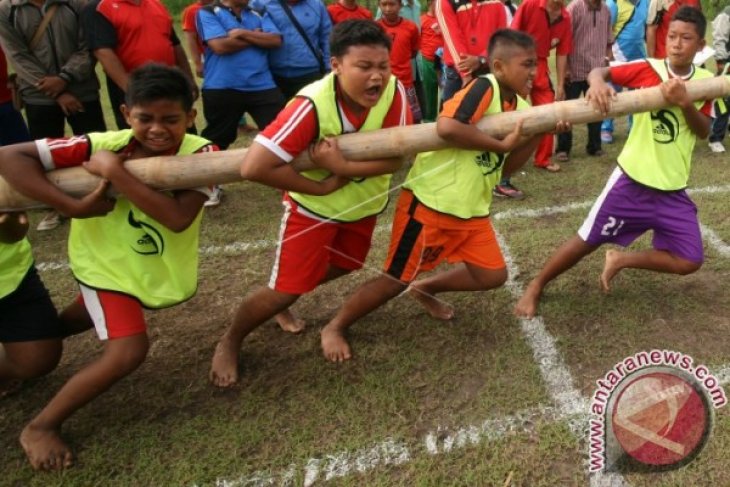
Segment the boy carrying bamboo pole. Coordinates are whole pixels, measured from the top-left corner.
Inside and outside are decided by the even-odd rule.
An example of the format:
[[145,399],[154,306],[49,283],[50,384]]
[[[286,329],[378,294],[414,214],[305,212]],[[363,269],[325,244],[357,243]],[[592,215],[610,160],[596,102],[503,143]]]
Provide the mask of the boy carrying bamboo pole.
[[[238,381],[238,357],[243,338],[274,315],[285,330],[297,332],[303,328],[303,323],[290,315],[287,310],[303,294],[311,291],[321,284],[361,268],[369,250],[377,216],[387,206],[391,174],[403,164],[400,158],[355,162],[345,160],[333,136],[351,132],[364,132],[412,123],[404,86],[391,73],[389,55],[391,40],[376,22],[366,20],[347,20],[334,26],[330,42],[332,72],[320,80],[305,87],[268,127],[257,136],[247,153],[241,168],[242,177],[284,190],[284,211],[272,274],[268,285],[255,289],[244,298],[231,324],[219,341],[212,360],[210,379],[218,387],[231,387]],[[294,157],[308,148],[318,169],[299,174],[290,164]]]
[[648,230],[653,230],[653,249],[635,252],[607,250],[600,284],[605,293],[609,291],[611,281],[623,268],[634,268],[684,275],[697,271],[703,263],[703,248],[696,207],[685,191],[688,181],[693,149],[697,138],[705,139],[709,134],[711,119],[716,114],[713,101],[691,102],[685,87],[685,81],[713,77],[712,73],[691,64],[696,53],[704,47],[706,20],[700,10],[690,7],[682,7],[675,14],[669,26],[666,59],[651,59],[639,60],[609,68],[596,68],[588,75],[589,88],[585,98],[603,113],[608,113],[615,91],[607,82],[630,88],[642,88],[660,85],[663,96],[671,106],[666,109],[636,114],[630,135],[618,159],[618,164],[578,232],[553,254],[537,276],[531,281],[515,308],[515,314],[524,317],[534,317],[541,294],[547,284],[606,242],[627,246]]
[[[145,359],[149,346],[143,308],[160,308],[175,305],[192,297],[197,288],[198,237],[203,205],[210,193],[209,187],[163,193],[148,187],[124,168],[124,160],[166,155],[181,155],[217,150],[208,140],[185,133],[195,120],[191,85],[187,77],[177,68],[149,64],[132,72],[122,109],[130,129],[59,139],[43,139],[0,149],[0,174],[21,193],[55,208],[62,214],[73,217],[68,246],[70,266],[81,290],[81,295],[62,312],[61,319],[66,329],[80,330],[94,327],[103,343],[103,354],[71,378],[21,433],[20,442],[32,466],[37,469],[54,470],[66,468],[74,462],[71,451],[60,435],[61,426],[72,414],[135,370]],[[103,187],[80,200],[66,195],[45,177],[45,170],[82,165],[90,172],[107,180],[120,194],[116,202],[104,198]]]
[[[537,70],[537,58],[534,41],[528,34],[503,28],[492,35],[488,49],[491,74],[477,77],[446,103],[437,122],[438,135],[457,147],[419,154],[407,177],[396,208],[389,250],[383,273],[359,287],[321,332],[321,344],[326,359],[335,362],[345,361],[353,356],[345,336],[346,330],[356,321],[410,287],[410,295],[421,303],[434,318],[447,320],[453,318],[454,310],[435,296],[441,292],[490,290],[501,286],[507,278],[506,266],[489,218],[493,187],[504,173],[510,173],[521,167],[535,150],[543,134],[525,140],[521,135],[522,121],[502,141],[480,131],[475,124],[485,116],[522,109],[529,105],[523,98],[529,91]],[[459,264],[453,268],[414,282],[419,273],[433,269],[443,261]],[[559,121],[557,129],[562,132],[568,128],[567,123]]]

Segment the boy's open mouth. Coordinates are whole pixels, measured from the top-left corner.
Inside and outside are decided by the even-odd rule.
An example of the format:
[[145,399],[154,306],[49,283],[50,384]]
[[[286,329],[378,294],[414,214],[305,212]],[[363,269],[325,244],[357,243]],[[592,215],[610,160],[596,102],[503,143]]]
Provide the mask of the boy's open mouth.
[[378,96],[380,92],[381,88],[381,86],[380,85],[376,85],[368,88],[364,91],[367,96]]

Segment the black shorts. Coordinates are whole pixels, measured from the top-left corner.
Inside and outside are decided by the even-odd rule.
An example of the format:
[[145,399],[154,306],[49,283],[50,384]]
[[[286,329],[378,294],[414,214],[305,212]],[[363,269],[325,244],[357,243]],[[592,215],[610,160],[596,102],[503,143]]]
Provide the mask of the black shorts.
[[16,290],[10,294],[0,299],[0,342],[20,342],[59,338],[64,336],[59,318],[47,290],[41,280],[34,266],[32,265]]

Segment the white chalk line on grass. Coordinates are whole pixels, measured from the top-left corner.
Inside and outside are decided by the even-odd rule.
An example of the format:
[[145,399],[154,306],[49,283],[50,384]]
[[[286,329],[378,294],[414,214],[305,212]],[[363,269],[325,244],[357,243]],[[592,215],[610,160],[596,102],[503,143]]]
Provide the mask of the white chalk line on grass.
[[[534,358],[538,365],[543,381],[546,385],[547,391],[555,403],[562,420],[570,420],[571,429],[581,442],[586,441],[588,437],[588,410],[589,402],[574,385],[574,379],[555,344],[555,339],[547,330],[541,315],[533,318],[518,318],[522,330],[528,345],[532,348]],[[520,272],[512,257],[510,250],[503,236],[495,230],[496,236],[503,254],[508,271],[508,280],[505,286],[514,299],[519,299],[523,293],[523,288],[521,283],[514,278]],[[591,487],[615,487],[628,485],[622,475],[614,472],[597,472],[589,475]],[[586,447],[584,462],[587,466],[589,460]]]
[[730,257],[730,245],[724,242],[715,231],[705,225],[700,224],[701,231],[704,238],[707,243],[717,252],[724,257]]
[[[511,209],[495,213],[491,217],[496,220],[503,220],[519,218],[536,218],[573,211],[590,207],[594,201],[583,201],[554,206],[531,209]],[[238,255],[247,251],[267,248],[275,246],[276,241],[263,239],[254,241],[239,241],[223,245],[208,245],[200,248],[200,254],[208,256],[223,255]],[[36,267],[40,272],[67,269],[69,264],[63,261],[36,263]],[[724,186],[711,186],[687,190],[692,194],[706,194],[730,192],[730,185]],[[376,226],[375,232],[381,232],[390,228],[390,225],[380,224]],[[718,241],[726,248],[729,247],[717,237]],[[723,251],[719,251],[722,255],[727,256]],[[713,231],[711,235],[716,236]],[[715,247],[714,243],[710,242]]]
[[214,485],[218,487],[261,487],[274,485],[285,486],[294,486],[298,477],[303,478],[303,486],[310,487],[320,481],[327,481],[353,474],[368,472],[378,467],[403,465],[414,460],[416,456],[426,454],[432,456],[449,453],[465,447],[517,434],[533,431],[538,422],[553,422],[557,420],[558,414],[555,408],[543,406],[524,410],[501,418],[488,419],[480,423],[451,429],[441,427],[424,435],[419,443],[411,444],[390,438],[354,452],[344,451],[310,459],[300,465],[293,464],[279,473],[261,471],[234,479],[217,479]]

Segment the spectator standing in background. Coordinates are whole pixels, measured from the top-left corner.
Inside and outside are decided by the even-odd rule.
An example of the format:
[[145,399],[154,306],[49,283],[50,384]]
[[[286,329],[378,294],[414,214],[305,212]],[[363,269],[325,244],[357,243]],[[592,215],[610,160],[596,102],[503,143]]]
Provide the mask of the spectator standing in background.
[[20,112],[16,108],[13,103],[12,94],[8,86],[8,81],[7,64],[4,51],[0,48],[0,146],[8,145],[31,140],[26,124]]
[[268,14],[282,36],[281,46],[269,52],[269,65],[276,84],[287,99],[291,98],[303,87],[319,79],[330,70],[329,36],[332,28],[331,20],[326,8],[321,0],[253,0],[250,7],[261,14]]
[[236,140],[238,129],[238,124],[244,112],[249,112],[259,129],[266,127],[284,106],[284,97],[275,83],[268,64],[268,50],[281,47],[281,35],[268,14],[260,15],[249,8],[247,0],[220,0],[201,9],[198,14],[198,31],[205,45],[204,76],[202,90],[203,107],[207,125],[202,132],[202,136],[212,141],[223,150]]
[[[613,33],[612,57],[614,61],[623,62],[646,58],[646,27],[648,12],[648,0],[606,0],[606,4],[611,14],[611,18]],[[614,119],[605,119],[601,126],[601,142],[606,143],[613,143]],[[628,116],[629,129],[631,128],[632,116]],[[614,87],[618,92],[622,87]]]
[[[602,0],[573,0],[567,8],[571,20],[573,36],[573,50],[568,56],[568,78],[565,85],[565,95],[567,100],[576,99],[587,92],[588,88],[587,78],[592,69],[608,66],[607,61],[611,54],[612,37],[610,12]],[[587,125],[588,137],[586,148],[588,155],[595,156],[602,155],[600,134],[601,128],[601,122],[592,122]],[[572,130],[558,135],[556,159],[567,163],[572,147]]]
[[[565,99],[564,87],[567,68],[567,55],[571,53],[573,41],[570,15],[564,6],[565,0],[525,0],[518,9],[512,23],[512,28],[528,33],[536,40],[538,63],[537,73],[533,81],[530,96],[533,106],[548,104]],[[558,172],[560,168],[559,164],[551,162],[554,142],[552,134],[545,134],[535,154],[535,166],[550,172]],[[556,80],[557,84],[554,91],[549,75],[548,58],[552,48],[556,48]]]
[[413,117],[413,123],[419,123],[423,120],[414,82],[413,60],[416,56],[420,47],[420,36],[418,28],[415,23],[400,16],[401,5],[400,0],[379,0],[379,7],[382,12],[382,17],[377,22],[391,39],[390,61],[391,71],[401,82],[405,89],[407,98]]
[[[719,75],[726,71],[730,62],[730,5],[721,11],[712,22],[713,32],[713,47],[715,50],[715,58],[717,66],[717,74]],[[725,148],[722,142],[728,130],[728,122],[730,115],[730,109],[722,115],[713,120],[712,132],[709,138],[709,146],[713,153],[725,153]],[[730,106],[730,96],[725,99],[726,105]]]
[[[124,102],[130,72],[143,65],[152,62],[170,66],[176,66],[195,84],[187,57],[173,28],[172,18],[163,4],[158,0],[89,0],[82,12],[83,24],[87,34],[89,48],[102,65],[107,77],[107,87],[116,123],[119,129],[129,128],[119,108]],[[192,126],[189,131],[194,133],[196,127]]]
[[[78,17],[85,3],[81,0],[57,0],[47,2],[43,0],[3,0],[0,4],[0,39],[8,59],[12,64],[17,75],[19,90],[24,103],[31,139],[64,137],[65,123],[69,124],[74,135],[107,130],[99,98],[99,85],[94,69],[94,60],[89,51]],[[61,217],[57,212],[51,211],[39,222],[38,231],[50,230],[60,225]]]
[[203,77],[203,57],[204,47],[197,30],[196,21],[198,11],[204,6],[210,4],[214,0],[199,0],[189,5],[183,10],[181,18],[181,24],[189,51],[195,67],[195,72],[198,77]]
[[499,0],[436,0],[435,10],[438,23],[441,28],[444,42],[444,84],[442,92],[442,103],[448,100],[472,79],[474,72],[487,69],[487,47],[492,34],[498,29],[507,27],[506,16],[504,6]]
[[424,94],[424,102],[421,107],[423,120],[425,122],[434,122],[438,114],[438,91],[439,87],[438,72],[436,64],[437,59],[436,50],[443,47],[443,37],[435,13],[435,8],[434,4],[436,0],[428,0],[428,11],[421,16],[421,45],[419,61],[419,70],[421,74]]
[[666,48],[666,39],[672,17],[679,8],[686,5],[702,10],[700,0],[649,0],[646,36],[647,54],[649,58],[665,59],[667,55]]
[[372,12],[366,8],[358,4],[356,0],[337,0],[336,2],[327,6],[327,10],[331,18],[332,24],[335,25],[345,20],[352,19],[372,20],[373,18]]

